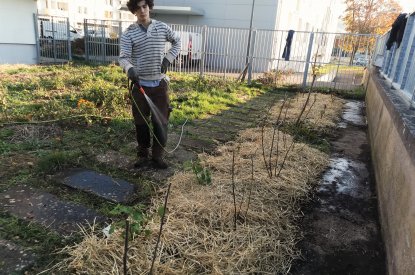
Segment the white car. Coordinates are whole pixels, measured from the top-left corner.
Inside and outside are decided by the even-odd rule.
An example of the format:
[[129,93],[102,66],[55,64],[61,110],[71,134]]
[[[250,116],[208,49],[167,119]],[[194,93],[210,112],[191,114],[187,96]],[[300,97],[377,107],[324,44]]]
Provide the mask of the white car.
[[354,65],[361,66],[367,66],[369,62],[368,58],[364,57],[358,57],[354,59],[354,62],[353,60]]
[[43,20],[41,20],[39,24],[40,33],[40,37],[45,38],[57,40],[68,40],[68,33],[69,35],[69,40],[72,41],[83,37],[74,27],[70,26],[69,27],[69,33],[68,30],[68,24],[66,23],[58,22],[54,22]]

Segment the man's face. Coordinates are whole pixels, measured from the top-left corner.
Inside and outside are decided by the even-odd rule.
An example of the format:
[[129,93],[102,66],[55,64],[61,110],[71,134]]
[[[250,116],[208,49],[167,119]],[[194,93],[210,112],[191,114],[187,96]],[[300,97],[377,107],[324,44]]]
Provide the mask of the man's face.
[[137,5],[137,10],[135,14],[140,22],[147,22],[149,19],[149,14],[150,10],[148,5],[147,5],[145,1],[139,1]]

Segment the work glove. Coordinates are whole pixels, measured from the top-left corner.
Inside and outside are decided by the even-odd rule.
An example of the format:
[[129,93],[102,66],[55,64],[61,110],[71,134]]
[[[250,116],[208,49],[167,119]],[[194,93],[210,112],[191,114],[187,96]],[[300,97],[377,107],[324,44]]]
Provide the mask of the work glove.
[[170,65],[170,61],[165,57],[164,56],[161,66],[161,73],[164,74],[166,73],[168,68]]
[[134,83],[140,84],[139,83],[139,78],[138,74],[135,69],[136,68],[132,67],[128,70],[127,74],[128,78]]

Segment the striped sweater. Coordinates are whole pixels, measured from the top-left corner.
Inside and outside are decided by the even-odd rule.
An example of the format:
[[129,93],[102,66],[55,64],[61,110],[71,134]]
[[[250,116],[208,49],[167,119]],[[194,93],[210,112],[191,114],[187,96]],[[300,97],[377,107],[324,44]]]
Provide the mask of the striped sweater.
[[147,31],[137,23],[131,24],[121,37],[119,63],[126,74],[131,67],[135,67],[141,80],[160,80],[165,77],[161,72],[161,65],[164,55],[166,41],[170,42],[172,46],[165,56],[171,63],[179,54],[181,45],[179,36],[165,23],[152,19],[152,23],[148,26]]

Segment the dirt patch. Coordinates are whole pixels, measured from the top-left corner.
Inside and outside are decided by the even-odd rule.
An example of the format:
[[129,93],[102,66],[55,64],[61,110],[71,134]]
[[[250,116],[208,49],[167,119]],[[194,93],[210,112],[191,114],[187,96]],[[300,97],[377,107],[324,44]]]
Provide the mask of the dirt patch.
[[0,188],[4,180],[7,179],[18,171],[24,169],[30,169],[34,168],[37,162],[37,158],[31,155],[25,154],[17,154],[19,155],[0,156],[0,180],[2,181],[0,184]]
[[[294,262],[291,274],[370,274],[377,275],[386,274],[385,267],[385,256],[378,218],[377,202],[374,178],[371,170],[370,151],[366,136],[366,127],[361,125],[357,126],[346,122],[346,127],[340,131],[337,139],[332,142],[334,153],[331,159],[330,167],[325,173],[316,191],[315,198],[312,203],[304,207],[305,215],[301,226],[304,232],[304,239],[299,245],[302,251],[302,259]],[[358,115],[362,115],[362,111],[358,109]]]

